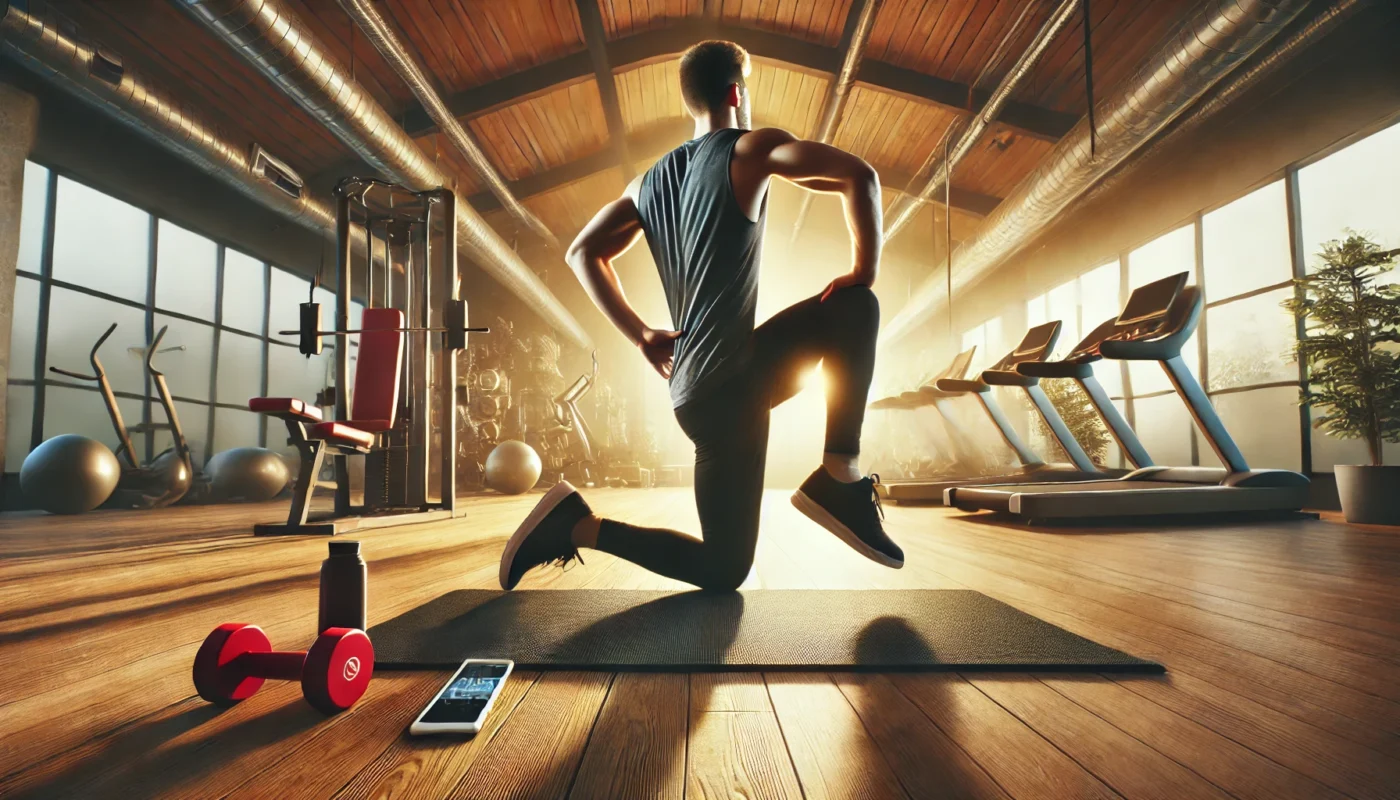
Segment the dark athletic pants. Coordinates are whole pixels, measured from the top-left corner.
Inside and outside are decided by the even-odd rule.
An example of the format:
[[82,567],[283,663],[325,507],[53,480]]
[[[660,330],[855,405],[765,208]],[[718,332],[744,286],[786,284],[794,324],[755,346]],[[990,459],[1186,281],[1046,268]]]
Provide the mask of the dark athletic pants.
[[818,296],[799,302],[759,326],[754,333],[754,357],[744,371],[725,380],[723,384],[675,409],[677,421],[696,447],[695,492],[703,539],[672,530],[640,527],[605,518],[599,527],[597,549],[616,555],[653,572],[710,590],[733,590],[741,584],[752,567],[758,533],[771,409],[799,392],[801,377],[821,360],[828,386],[825,452],[856,455],[874,362],[880,310],[875,295],[867,287],[846,287],[822,302]]

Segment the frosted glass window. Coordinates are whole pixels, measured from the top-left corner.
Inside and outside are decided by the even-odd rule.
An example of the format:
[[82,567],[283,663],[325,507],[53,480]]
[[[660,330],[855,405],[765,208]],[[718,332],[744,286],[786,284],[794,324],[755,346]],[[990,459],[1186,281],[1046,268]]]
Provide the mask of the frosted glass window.
[[1103,265],[1081,276],[1079,280],[1082,327],[1081,338],[1110,318],[1115,318],[1121,310],[1122,304],[1120,297],[1120,264],[1115,261]]
[[218,402],[245,406],[250,398],[262,396],[263,352],[264,343],[260,340],[230,332],[224,332],[220,338],[216,395]]
[[1134,400],[1135,421],[1133,426],[1143,445],[1158,466],[1191,466],[1191,435],[1192,422],[1184,403],[1175,394],[1150,398]]
[[1049,321],[1060,320],[1061,326],[1053,358],[1061,358],[1073,349],[1080,337],[1079,322],[1079,296],[1078,279],[1074,279],[1052,290],[1047,295],[1047,312]]
[[226,249],[224,267],[222,325],[255,334],[261,335],[263,330],[265,299],[265,266],[263,262],[232,249]]
[[[157,331],[163,326],[169,326],[161,345],[162,353],[157,354],[154,364],[164,373],[172,395],[179,397],[208,401],[210,376],[212,365],[214,330],[211,326],[156,314],[155,327]],[[235,338],[231,333],[227,338]]]
[[983,325],[987,357],[983,364],[984,369],[999,360],[1011,346],[1006,341],[1003,330],[1001,317],[996,317],[986,321]]
[[[1252,468],[1300,470],[1301,466],[1301,443],[1297,403],[1298,391],[1290,387],[1275,387],[1250,391],[1229,393],[1213,397],[1212,401],[1228,431]],[[1202,465],[1219,466],[1220,462],[1202,435],[1200,441],[1200,460]]]
[[[118,446],[118,439],[101,396],[98,391],[51,385],[45,390],[44,439],[66,433],[78,434],[101,441],[115,452]],[[125,425],[129,427],[142,422],[143,401],[119,396],[117,403]],[[143,435],[132,435],[132,442],[142,461],[146,458]],[[157,413],[157,420],[164,416]]]
[[1207,309],[1210,391],[1236,387],[1295,380],[1298,376],[1296,362],[1290,351],[1295,339],[1295,324],[1293,316],[1281,307],[1281,303],[1292,296],[1292,288],[1284,288]]
[[960,352],[976,346],[976,350],[974,354],[967,374],[972,375],[981,370],[986,358],[986,332],[984,326],[980,325],[963,333],[961,339]]
[[[215,421],[215,436],[212,450],[216,453],[237,447],[258,447],[263,415],[244,410],[219,407],[214,409]],[[276,421],[276,435],[279,441],[285,438],[285,430],[280,421]]]
[[1128,257],[1130,288],[1137,288],[1156,280],[1182,272],[1189,273],[1188,283],[1195,283],[1195,237],[1193,225],[1186,225],[1165,234],[1131,252]]
[[9,362],[9,379],[33,379],[36,348],[40,287],[39,281],[21,275],[16,277],[12,317],[11,340]]
[[4,472],[19,472],[25,457],[29,454],[34,410],[34,388],[27,386],[12,385],[7,386],[5,406],[6,410],[5,431],[5,457]]
[[314,401],[318,393],[333,382],[333,351],[328,350],[317,356],[308,358],[292,347],[274,345],[269,348],[268,396],[285,397],[295,397],[310,403]]
[[[114,390],[141,394],[145,392],[143,353],[146,346],[145,310],[59,287],[53,287],[50,302],[47,353],[48,365],[86,374],[91,372],[88,352],[111,323],[117,323],[118,327],[102,347],[99,356]],[[66,381],[71,379],[51,374],[45,377]]]
[[48,194],[49,170],[32,162],[26,161],[24,167],[19,246],[17,268],[39,274],[42,270],[42,258],[46,207]]
[[157,248],[156,306],[161,308],[211,321],[215,318],[218,248],[215,242],[160,219],[158,223]]
[[150,215],[135,207],[61,176],[57,183],[56,223],[53,259],[53,275],[57,279],[123,298],[144,303],[146,299],[149,270]]
[[1044,323],[1048,320],[1047,301],[1047,295],[1042,294],[1027,302],[1026,313],[1028,329]]
[[[206,447],[207,429],[210,410],[210,406],[202,404],[176,401],[175,410],[188,446],[192,452],[192,461],[197,468],[204,464],[209,454]],[[154,431],[152,454],[158,454],[174,446],[173,434],[167,429]],[[153,420],[162,424],[166,422],[164,410],[154,398],[151,412]]]
[[1307,263],[1312,266],[1323,242],[1342,237],[1347,227],[1368,235],[1387,248],[1400,247],[1400,124],[1374,134],[1300,170],[1298,174],[1303,245]]
[[[297,334],[283,335],[280,331],[294,331],[300,328],[300,305],[309,299],[310,281],[275,267],[271,270],[270,293],[271,301],[270,312],[269,335],[272,339],[293,343],[298,341]],[[335,314],[334,297],[327,306],[322,295],[322,324],[326,330],[334,326]]]
[[[1371,463],[1368,449],[1361,439],[1338,439],[1315,427],[1311,431],[1312,443],[1312,463],[1314,472],[1334,472],[1334,465],[1366,465]],[[1400,464],[1400,444],[1383,443],[1383,456],[1386,464]]]
[[1217,301],[1288,280],[1293,277],[1284,182],[1276,181],[1202,217],[1203,263],[1207,290],[1212,301]]

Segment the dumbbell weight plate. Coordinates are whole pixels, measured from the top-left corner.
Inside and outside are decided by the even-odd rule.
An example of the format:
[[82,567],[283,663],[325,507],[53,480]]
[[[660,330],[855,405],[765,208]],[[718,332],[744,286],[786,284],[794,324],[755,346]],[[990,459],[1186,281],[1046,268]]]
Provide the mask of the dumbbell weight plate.
[[374,660],[373,646],[366,634],[359,630],[347,628],[327,628],[308,651],[303,671],[302,682],[303,694],[308,703],[324,713],[333,714],[352,707],[365,692],[373,674]]
[[272,651],[270,640],[258,626],[242,623],[224,623],[210,633],[199,649],[194,662],[193,677],[197,693],[205,700],[220,706],[230,706],[254,694],[265,682],[265,678],[249,676],[237,670],[224,667],[244,653]]

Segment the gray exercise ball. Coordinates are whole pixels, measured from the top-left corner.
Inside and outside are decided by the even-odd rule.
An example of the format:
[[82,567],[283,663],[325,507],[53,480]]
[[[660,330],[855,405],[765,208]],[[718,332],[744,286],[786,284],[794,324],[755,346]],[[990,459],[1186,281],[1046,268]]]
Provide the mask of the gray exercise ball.
[[223,451],[212,457],[205,468],[210,483],[211,495],[216,502],[239,500],[254,502],[268,501],[276,497],[286,486],[290,479],[290,473],[286,461],[278,454],[268,449],[255,447],[242,447]]
[[508,440],[497,445],[488,456],[485,465],[485,483],[487,487],[505,494],[520,494],[530,490],[538,481],[542,472],[542,462],[535,450],[526,443],[516,440]]
[[75,514],[87,512],[99,506],[111,496],[119,481],[121,468],[117,458],[107,446],[93,439],[75,434],[64,434],[49,439],[36,448],[25,458],[20,473],[20,486],[26,498],[36,506],[55,514]]

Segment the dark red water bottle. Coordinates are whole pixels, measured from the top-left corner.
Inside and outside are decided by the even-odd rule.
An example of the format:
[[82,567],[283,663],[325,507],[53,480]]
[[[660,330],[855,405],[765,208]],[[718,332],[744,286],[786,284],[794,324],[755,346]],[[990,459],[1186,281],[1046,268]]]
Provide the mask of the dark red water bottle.
[[360,541],[330,541],[329,546],[329,557],[321,564],[320,579],[318,633],[334,627],[366,630],[367,578],[367,566],[360,554]]

